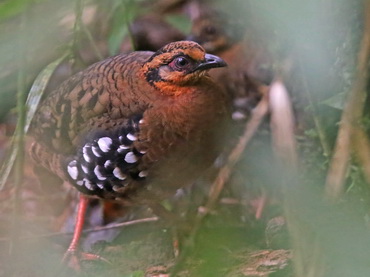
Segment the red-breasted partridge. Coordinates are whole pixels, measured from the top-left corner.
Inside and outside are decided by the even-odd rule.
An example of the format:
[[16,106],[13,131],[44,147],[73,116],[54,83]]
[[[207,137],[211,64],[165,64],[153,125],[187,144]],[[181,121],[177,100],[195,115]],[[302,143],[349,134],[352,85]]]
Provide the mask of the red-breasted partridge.
[[227,98],[207,73],[209,69],[227,65],[220,57],[205,53],[204,49],[195,42],[180,41],[168,44],[156,52],[136,52],[118,55],[97,63],[69,78],[43,100],[32,122],[31,135],[35,138],[31,151],[31,156],[36,164],[53,173],[63,180],[68,182],[84,194],[106,198],[120,199],[131,203],[154,202],[173,193],[179,188],[194,181],[206,168],[210,166],[222,148],[222,141],[227,132],[223,129],[230,117]]

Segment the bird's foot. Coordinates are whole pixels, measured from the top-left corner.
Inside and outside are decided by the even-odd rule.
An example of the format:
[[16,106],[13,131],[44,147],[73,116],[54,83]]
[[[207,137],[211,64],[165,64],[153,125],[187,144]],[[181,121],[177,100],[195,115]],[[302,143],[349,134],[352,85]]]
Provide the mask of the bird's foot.
[[68,249],[64,255],[62,262],[71,268],[78,272],[81,271],[81,262],[84,261],[99,261],[111,264],[108,260],[96,254],[91,253],[81,252],[75,249]]

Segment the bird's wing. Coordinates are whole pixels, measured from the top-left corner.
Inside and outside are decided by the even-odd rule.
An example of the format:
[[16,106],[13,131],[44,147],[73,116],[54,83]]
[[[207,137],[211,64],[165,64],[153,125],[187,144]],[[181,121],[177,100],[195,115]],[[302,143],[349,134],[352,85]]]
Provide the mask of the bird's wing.
[[[137,142],[140,130],[140,122],[142,115],[134,115],[126,119],[112,120],[105,114],[97,118],[91,119],[89,123],[91,129],[80,142],[75,153],[69,155],[57,153],[49,151],[44,145],[37,142],[33,143],[31,151],[32,158],[39,167],[45,168],[58,176],[62,179],[69,182],[80,191],[86,194],[97,195],[108,199],[112,194],[123,196],[130,193],[137,188],[137,183],[145,181],[147,172],[145,166],[141,163],[141,159],[145,152]],[[99,128],[96,124],[101,120],[105,120],[104,128]]]
[[[67,80],[57,89],[51,92],[44,100],[41,104],[33,120],[31,128],[31,135],[55,152],[65,154],[70,154],[74,152],[76,146],[74,143],[78,136],[85,135],[80,131],[87,128],[90,119],[98,117],[108,112],[114,104],[116,95],[129,95],[131,90],[128,79],[137,77],[134,75],[142,63],[149,57],[151,52],[136,52],[128,55],[119,55],[95,64],[83,71],[76,74]],[[125,109],[124,105],[121,109]]]

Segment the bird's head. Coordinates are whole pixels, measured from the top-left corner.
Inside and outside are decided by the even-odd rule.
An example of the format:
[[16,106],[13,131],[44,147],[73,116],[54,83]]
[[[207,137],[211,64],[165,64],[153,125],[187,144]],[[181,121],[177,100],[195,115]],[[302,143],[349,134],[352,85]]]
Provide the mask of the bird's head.
[[243,29],[241,24],[223,14],[218,13],[214,11],[202,15],[193,20],[192,25],[191,34],[186,38],[196,42],[203,46],[206,51],[212,53],[218,53],[226,49],[227,49],[235,43],[241,40],[243,35]]
[[143,67],[145,78],[150,84],[163,91],[172,87],[181,86],[185,86],[193,84],[200,80],[210,68],[224,67],[227,65],[225,61],[215,55],[207,54],[203,48],[197,43],[190,41],[177,41],[166,45],[156,52],[144,63]]

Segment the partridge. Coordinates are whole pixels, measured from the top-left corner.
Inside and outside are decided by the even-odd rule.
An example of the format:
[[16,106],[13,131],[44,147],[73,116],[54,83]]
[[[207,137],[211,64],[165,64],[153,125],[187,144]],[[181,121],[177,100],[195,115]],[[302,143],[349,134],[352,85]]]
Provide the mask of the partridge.
[[[73,186],[84,195],[95,196],[107,199],[119,199],[128,204],[152,203],[170,195],[178,189],[192,182],[210,166],[221,150],[230,114],[227,96],[207,73],[209,69],[226,66],[225,62],[219,57],[209,54],[197,43],[189,41],[180,41],[167,44],[156,52],[135,52],[115,56],[97,63],[71,77],[44,98],[33,119],[30,134],[34,139],[30,154],[35,164]],[[74,238],[68,252],[75,252],[82,227],[86,198],[82,196],[79,210]]]

